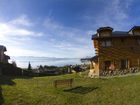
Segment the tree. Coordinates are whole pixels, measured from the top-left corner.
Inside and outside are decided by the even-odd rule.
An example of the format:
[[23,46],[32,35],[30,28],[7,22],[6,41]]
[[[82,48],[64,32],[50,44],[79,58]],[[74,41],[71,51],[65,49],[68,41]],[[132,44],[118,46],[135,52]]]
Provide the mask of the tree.
[[17,65],[15,61],[12,61],[12,65],[15,67],[17,67]]
[[82,70],[80,66],[78,65],[77,65],[72,69],[77,72],[81,72]]
[[29,62],[28,66],[28,70],[31,71],[32,69],[30,62]]

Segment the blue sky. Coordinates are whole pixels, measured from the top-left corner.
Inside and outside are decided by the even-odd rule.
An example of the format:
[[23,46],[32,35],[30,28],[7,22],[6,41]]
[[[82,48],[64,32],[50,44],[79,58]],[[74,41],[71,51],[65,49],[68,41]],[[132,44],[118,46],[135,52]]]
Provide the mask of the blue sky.
[[11,56],[35,56],[58,57],[78,57],[95,56],[94,51],[93,44],[91,39],[91,35],[96,33],[96,31],[99,27],[106,26],[110,26],[114,28],[114,30],[122,30],[127,31],[135,25],[140,25],[140,6],[139,8],[140,0],[0,0],[0,44],[6,46],[8,51],[6,52]]

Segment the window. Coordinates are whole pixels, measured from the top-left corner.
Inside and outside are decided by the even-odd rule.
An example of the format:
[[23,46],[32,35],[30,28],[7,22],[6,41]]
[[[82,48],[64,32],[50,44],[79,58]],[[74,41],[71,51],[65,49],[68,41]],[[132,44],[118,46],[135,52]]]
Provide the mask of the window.
[[105,40],[104,42],[103,40],[101,44],[104,48],[106,45]]
[[128,60],[126,59],[122,59],[121,62],[121,69],[127,69],[128,67]]
[[103,41],[101,42],[101,46],[106,47],[110,47],[111,45],[111,41],[109,40],[105,41]]
[[105,70],[109,70],[110,64],[111,66],[111,61],[104,61],[104,68]]
[[111,46],[111,41],[106,41],[106,46]]

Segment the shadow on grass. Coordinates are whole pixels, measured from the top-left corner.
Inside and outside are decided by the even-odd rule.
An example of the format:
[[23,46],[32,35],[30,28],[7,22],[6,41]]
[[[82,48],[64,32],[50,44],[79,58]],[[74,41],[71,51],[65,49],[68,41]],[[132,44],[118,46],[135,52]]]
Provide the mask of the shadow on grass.
[[4,101],[3,98],[2,93],[2,89],[0,85],[0,105],[2,105]]
[[1,105],[5,104],[4,103],[4,101],[2,93],[2,87],[1,86],[4,85],[15,85],[15,84],[10,77],[2,76],[0,76],[0,104]]
[[11,77],[3,76],[1,76],[0,79],[0,85],[15,85],[15,82],[13,82]]
[[4,100],[2,92],[2,86],[5,85],[16,85],[16,83],[12,80],[17,78],[20,79],[30,79],[33,77],[20,76],[0,76],[0,105],[3,105],[4,104]]
[[32,79],[34,77],[32,76],[12,76],[9,78],[14,79]]
[[79,86],[77,87],[65,90],[64,91],[64,92],[68,92],[82,94],[86,94],[95,90],[99,88],[97,87],[87,87]]

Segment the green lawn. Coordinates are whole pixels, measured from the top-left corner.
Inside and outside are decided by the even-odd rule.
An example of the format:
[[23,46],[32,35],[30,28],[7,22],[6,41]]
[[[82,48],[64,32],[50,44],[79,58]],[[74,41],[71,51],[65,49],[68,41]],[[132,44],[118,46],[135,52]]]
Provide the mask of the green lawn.
[[[70,75],[43,77],[37,77],[29,78],[25,77],[21,78],[15,77],[5,77],[7,76],[0,77],[0,104],[2,103],[5,105],[140,105],[140,75],[135,76],[121,77],[112,78],[104,79],[93,79],[77,76],[79,75],[74,74],[70,74]],[[67,78],[74,78],[74,81],[73,88],[61,88],[55,89],[53,86],[53,81],[59,79],[65,79]]]

